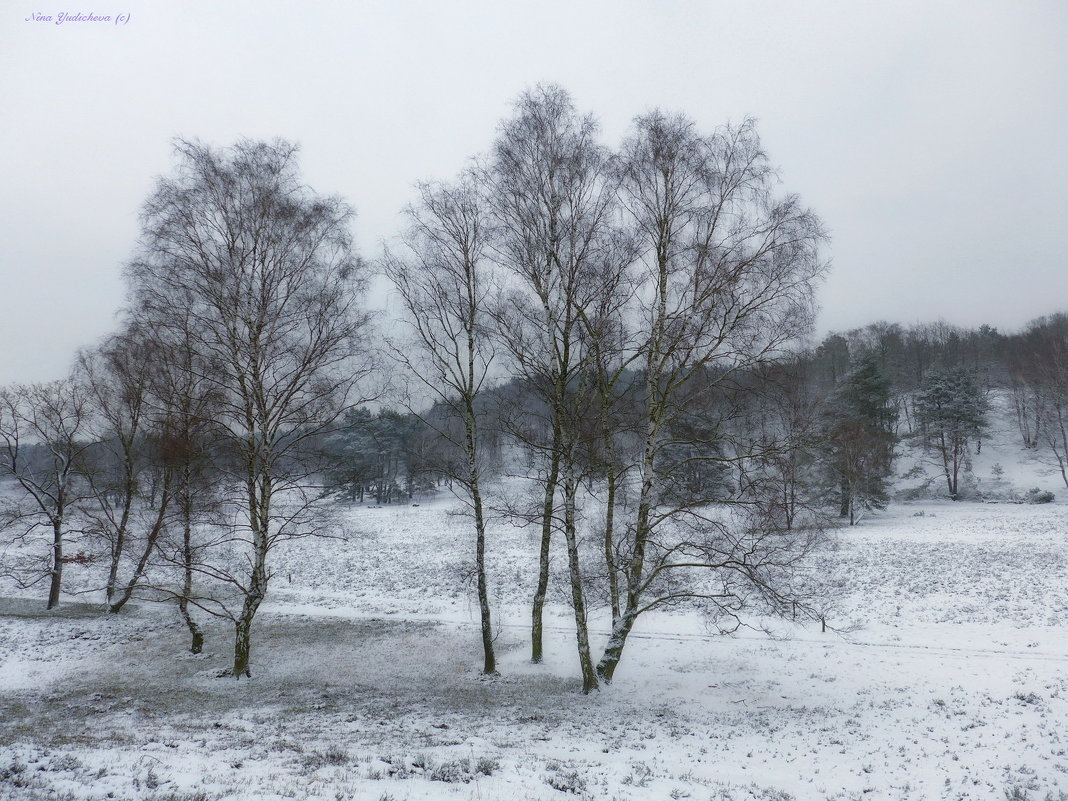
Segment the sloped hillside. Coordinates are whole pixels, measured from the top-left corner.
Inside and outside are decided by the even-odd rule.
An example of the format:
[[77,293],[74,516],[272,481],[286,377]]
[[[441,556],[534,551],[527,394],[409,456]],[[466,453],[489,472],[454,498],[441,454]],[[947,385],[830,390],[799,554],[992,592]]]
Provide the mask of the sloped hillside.
[[[965,500],[996,502],[1026,501],[1030,489],[1053,493],[1056,499],[1068,498],[1068,493],[1053,454],[1046,448],[1029,449],[1024,447],[1018,428],[1011,395],[1007,389],[994,389],[987,393],[989,426],[981,440],[971,444],[960,478],[961,494]],[[924,450],[912,440],[908,424],[902,423],[898,457],[895,464],[896,484],[896,498],[900,501],[948,498],[947,486],[938,452]]]

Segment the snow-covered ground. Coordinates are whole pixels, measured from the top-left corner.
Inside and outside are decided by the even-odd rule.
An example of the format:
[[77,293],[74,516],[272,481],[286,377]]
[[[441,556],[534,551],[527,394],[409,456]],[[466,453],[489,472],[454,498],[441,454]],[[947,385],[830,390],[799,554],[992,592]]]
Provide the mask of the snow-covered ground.
[[[1051,505],[903,502],[839,532],[840,547],[824,556],[816,575],[846,580],[828,622],[837,632],[797,626],[775,640],[754,632],[718,637],[693,613],[665,613],[641,619],[612,686],[588,697],[580,695],[571,613],[559,599],[552,608],[545,665],[527,662],[527,626],[534,556],[529,532],[497,523],[490,541],[501,677],[481,678],[468,527],[449,502],[348,510],[345,539],[296,541],[275,554],[273,586],[253,631],[253,679],[241,682],[214,678],[230,662],[231,632],[209,622],[205,655],[188,655],[185,631],[172,608],[142,603],[112,617],[74,597],[49,614],[40,599],[6,591],[0,602],[0,798],[29,799],[198,801],[280,799],[478,799],[693,799],[701,801],[815,799],[1068,799],[1068,503]],[[999,457],[1013,476],[1035,477],[993,444],[985,446],[977,474]],[[603,612],[591,621],[600,647],[607,631]]]
[[467,799],[626,798],[645,799],[1004,798],[1007,788],[1039,800],[1068,787],[1068,507],[936,503],[901,505],[843,534],[834,569],[851,577],[831,625],[863,626],[845,635],[798,628],[786,639],[710,635],[696,616],[669,614],[644,619],[612,686],[588,698],[579,693],[568,612],[556,606],[546,665],[527,664],[525,587],[526,532],[500,526],[494,531],[502,677],[480,678],[475,610],[463,585],[468,546],[464,524],[440,504],[352,511],[348,541],[304,540],[279,553],[275,592],[257,620],[252,681],[214,679],[229,658],[230,632],[214,627],[204,656],[185,655],[185,634],[171,610],[146,604],[111,618],[75,601],[44,614],[39,600],[0,600],[0,797],[94,799]]

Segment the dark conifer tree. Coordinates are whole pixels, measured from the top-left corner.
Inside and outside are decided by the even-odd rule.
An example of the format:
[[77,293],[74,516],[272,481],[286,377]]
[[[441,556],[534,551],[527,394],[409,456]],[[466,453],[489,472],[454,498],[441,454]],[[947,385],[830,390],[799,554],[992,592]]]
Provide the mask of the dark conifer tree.
[[891,472],[895,441],[893,429],[897,414],[891,403],[891,384],[879,370],[875,355],[869,354],[862,357],[841,381],[829,397],[824,413],[824,462],[827,478],[837,496],[840,517],[848,517],[851,525],[856,523],[858,509],[883,509],[889,501],[888,480]]
[[955,367],[947,370],[929,373],[915,399],[916,417],[920,424],[920,439],[924,446],[932,450],[936,461],[944,472],[950,497],[954,500],[958,499],[959,473],[967,455],[969,442],[978,441],[987,424],[988,402],[970,370],[964,367]]

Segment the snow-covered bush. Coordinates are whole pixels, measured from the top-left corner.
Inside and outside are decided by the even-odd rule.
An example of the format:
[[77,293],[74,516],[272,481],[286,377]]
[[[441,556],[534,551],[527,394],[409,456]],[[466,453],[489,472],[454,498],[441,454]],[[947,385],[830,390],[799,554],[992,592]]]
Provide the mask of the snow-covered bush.
[[434,768],[431,772],[429,777],[431,781],[436,781],[450,783],[469,783],[474,777],[471,768],[470,760],[465,758],[443,762]]
[[1033,504],[1041,504],[1053,502],[1056,496],[1051,492],[1042,490],[1036,487],[1029,490],[1026,495],[1024,500],[1028,503]]
[[548,785],[561,792],[580,794],[584,792],[586,788],[586,781],[577,770],[564,770],[551,773],[544,778]]

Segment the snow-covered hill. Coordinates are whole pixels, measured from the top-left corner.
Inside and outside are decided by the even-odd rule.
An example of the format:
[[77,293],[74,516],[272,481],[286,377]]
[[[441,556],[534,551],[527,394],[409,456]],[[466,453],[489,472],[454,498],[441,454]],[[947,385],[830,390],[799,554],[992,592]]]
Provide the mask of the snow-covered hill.
[[[998,389],[987,393],[989,426],[981,440],[971,444],[960,478],[961,495],[968,500],[984,500],[990,502],[1017,502],[1025,500],[1028,492],[1033,489],[1068,498],[1068,493],[1053,454],[1047,448],[1027,449],[1023,445],[1017,424],[1011,394],[1008,390]],[[901,440],[895,465],[897,496],[899,500],[920,500],[947,497],[948,489],[938,454],[933,451],[925,452],[912,441],[907,421],[902,420],[900,427]]]

